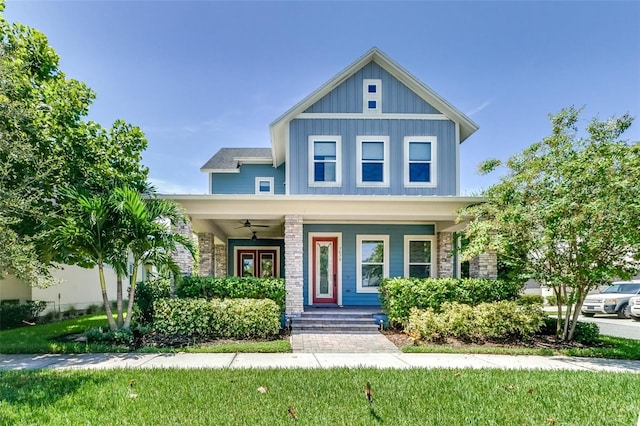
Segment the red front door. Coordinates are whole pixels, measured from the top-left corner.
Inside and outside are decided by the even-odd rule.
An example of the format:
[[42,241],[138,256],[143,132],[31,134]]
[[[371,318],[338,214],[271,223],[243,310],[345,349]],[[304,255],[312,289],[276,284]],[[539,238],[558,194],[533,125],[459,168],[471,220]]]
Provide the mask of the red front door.
[[271,249],[242,249],[237,251],[236,265],[237,265],[236,275],[243,277],[254,277],[265,278],[278,277],[278,265],[277,250]]
[[313,303],[337,303],[337,299],[338,285],[337,281],[338,263],[338,237],[312,237],[313,253],[312,277],[313,299]]

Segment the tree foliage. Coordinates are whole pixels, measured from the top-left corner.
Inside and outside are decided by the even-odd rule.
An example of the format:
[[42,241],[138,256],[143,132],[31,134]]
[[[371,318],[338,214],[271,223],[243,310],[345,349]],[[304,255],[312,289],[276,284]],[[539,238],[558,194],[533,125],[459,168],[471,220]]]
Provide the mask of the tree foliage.
[[47,269],[53,261],[63,261],[56,253],[46,249],[47,236],[51,224],[65,199],[58,196],[60,187],[74,187],[96,193],[107,192],[116,187],[125,186],[141,191],[145,188],[148,169],[140,164],[141,154],[147,144],[142,130],[118,119],[109,130],[96,123],[84,120],[96,94],[83,83],[67,77],[59,68],[59,57],[49,45],[46,36],[38,31],[18,23],[11,24],[2,17],[4,2],[0,2],[0,278],[8,272],[33,285],[44,285],[51,279]]
[[[640,270],[640,149],[640,143],[628,143],[620,138],[634,119],[628,115],[602,121],[596,118],[590,121],[583,136],[578,135],[577,124],[581,110],[571,107],[551,116],[552,134],[506,161],[507,175],[485,191],[486,201],[463,210],[460,215],[473,217],[466,233],[470,241],[465,255],[470,256],[484,251],[487,247],[497,251],[503,261],[519,270],[524,277],[534,279],[551,288],[557,296],[559,318],[567,318],[565,329],[558,329],[558,336],[565,340],[572,339],[581,306],[588,292],[617,278],[628,278]],[[501,164],[495,159],[481,165],[481,170],[491,171]],[[563,299],[570,302],[563,314],[561,303]]]

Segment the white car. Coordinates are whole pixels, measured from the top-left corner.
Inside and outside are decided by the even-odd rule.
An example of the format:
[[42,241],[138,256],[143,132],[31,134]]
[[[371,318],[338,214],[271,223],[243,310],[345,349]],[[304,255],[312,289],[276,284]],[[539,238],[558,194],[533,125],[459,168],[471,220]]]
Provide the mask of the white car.
[[636,315],[640,321],[640,297],[637,297],[639,305],[635,314],[633,312],[634,305],[631,304],[630,299],[637,295],[640,295],[640,281],[627,281],[623,282],[614,282],[601,293],[588,295],[585,299],[581,311],[584,316],[593,317],[596,313],[601,314],[616,314],[620,318],[628,318]]
[[629,313],[631,317],[632,318],[637,321],[640,321],[640,295],[636,296],[634,296],[630,298],[629,303]]

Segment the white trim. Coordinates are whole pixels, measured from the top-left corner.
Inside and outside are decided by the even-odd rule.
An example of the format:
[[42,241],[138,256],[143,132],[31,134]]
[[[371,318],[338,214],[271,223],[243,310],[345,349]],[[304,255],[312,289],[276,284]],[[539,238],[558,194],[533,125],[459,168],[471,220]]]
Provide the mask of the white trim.
[[[382,110],[382,79],[363,79],[363,114],[370,115],[377,115],[381,114]],[[373,85],[377,88],[375,93],[368,93],[368,85]],[[376,108],[368,108],[369,101],[373,101],[376,102]]]
[[281,267],[280,263],[281,259],[280,254],[280,246],[234,246],[233,257],[233,270],[231,276],[237,277],[238,266],[237,263],[237,255],[239,250],[253,250],[257,251],[264,250],[276,250],[276,262],[277,268],[274,268],[274,276],[280,278],[280,273]]
[[[433,188],[437,187],[437,136],[405,136],[403,146],[404,154],[403,158],[404,180],[404,186],[414,188]],[[409,182],[409,146],[410,142],[427,142],[431,143],[430,182]]]
[[239,168],[235,168],[231,169],[199,169],[204,173],[240,173],[240,172]]
[[[290,157],[291,157],[290,152],[290,127],[288,123],[285,130],[285,142],[286,146],[285,153],[285,184],[284,182],[285,188],[285,195],[290,195],[290,184],[291,180],[290,171],[291,169],[289,161]],[[275,166],[275,161],[274,164]]]
[[356,293],[379,293],[378,288],[372,287],[362,287],[362,255],[361,246],[363,241],[383,241],[383,278],[389,278],[389,235],[356,235]]
[[[389,136],[356,136],[356,148],[357,152],[356,163],[357,187],[389,187],[390,149]],[[384,159],[383,160],[383,182],[363,182],[362,177],[362,142],[383,142]]]
[[[341,136],[337,135],[310,135],[308,138],[308,187],[342,187],[342,157]],[[316,182],[314,179],[314,166],[315,162],[314,157],[314,142],[317,141],[335,142],[336,146],[336,158],[335,162],[336,166],[336,182]]]
[[209,184],[207,193],[209,194],[213,194],[213,173],[209,172],[208,174],[209,180],[208,178]]
[[[258,195],[273,195],[274,193],[274,177],[255,177],[255,194]],[[264,192],[260,191],[260,183],[262,182],[268,182],[269,184],[269,190],[268,192]]]
[[342,233],[338,232],[308,232],[307,237],[308,241],[307,262],[307,274],[306,279],[308,290],[308,305],[313,306],[313,290],[312,273],[313,269],[312,267],[314,259],[313,258],[313,237],[333,237],[337,238],[337,250],[338,254],[337,265],[337,302],[338,306],[342,306]]
[[233,160],[238,162],[240,164],[238,165],[247,164],[273,164],[273,160],[271,158],[257,157],[233,157]]
[[461,185],[460,178],[460,124],[456,122],[455,125],[455,145],[456,167],[456,191],[455,193],[457,197],[460,193],[460,183]]
[[442,114],[423,114],[401,113],[381,113],[373,115],[374,114],[354,113],[301,113],[292,118],[297,119],[395,119],[418,120],[450,120],[450,118]]
[[430,277],[437,277],[436,265],[437,259],[436,253],[437,249],[437,241],[435,235],[404,235],[404,277],[409,277],[409,254],[410,256],[409,247],[409,241],[429,241],[431,244],[430,273]]

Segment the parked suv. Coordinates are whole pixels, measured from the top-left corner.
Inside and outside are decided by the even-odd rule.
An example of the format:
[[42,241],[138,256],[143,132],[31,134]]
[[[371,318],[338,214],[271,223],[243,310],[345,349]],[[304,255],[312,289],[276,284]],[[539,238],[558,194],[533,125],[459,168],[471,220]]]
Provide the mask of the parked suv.
[[[592,317],[597,313],[602,314],[616,314],[620,318],[628,318],[632,315],[631,310],[630,299],[636,295],[640,295],[640,281],[629,281],[625,282],[614,282],[601,293],[588,295],[585,300],[581,309],[581,313],[585,316]],[[640,317],[640,305],[638,305],[637,315]]]

